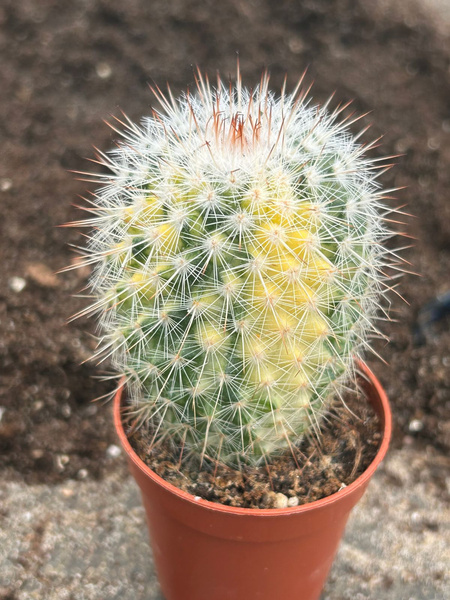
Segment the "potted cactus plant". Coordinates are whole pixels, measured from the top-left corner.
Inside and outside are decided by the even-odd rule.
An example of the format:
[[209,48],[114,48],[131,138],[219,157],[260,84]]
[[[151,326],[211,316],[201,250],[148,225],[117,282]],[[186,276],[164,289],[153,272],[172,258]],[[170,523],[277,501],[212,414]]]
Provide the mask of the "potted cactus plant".
[[[91,284],[95,300],[90,310],[100,315],[101,340],[98,357],[111,357],[115,370],[123,376],[113,405],[117,431],[143,495],[158,574],[167,600],[241,600],[287,598],[318,600],[348,516],[386,451],[390,433],[390,411],[384,392],[361,358],[380,308],[390,254],[381,244],[388,235],[375,163],[348,130],[353,118],[340,119],[345,107],[312,106],[300,85],[291,93],[272,94],[267,74],[253,91],[243,88],[239,72],[235,84],[214,86],[198,72],[196,91],[177,99],[154,90],[163,108],[137,125],[125,118],[121,121],[123,141],[115,150],[98,158],[109,171],[98,175],[103,183],[93,204],[94,216],[81,224],[94,228],[87,250],[87,263],[95,264]],[[163,480],[139,458],[129,441],[123,411],[148,433],[149,446],[164,440],[194,456],[232,466],[258,465],[289,451],[316,424],[334,399],[356,380],[356,372],[364,374],[367,397],[381,418],[382,440],[374,461],[355,482],[329,497],[299,506],[264,510],[226,506],[196,497]]]

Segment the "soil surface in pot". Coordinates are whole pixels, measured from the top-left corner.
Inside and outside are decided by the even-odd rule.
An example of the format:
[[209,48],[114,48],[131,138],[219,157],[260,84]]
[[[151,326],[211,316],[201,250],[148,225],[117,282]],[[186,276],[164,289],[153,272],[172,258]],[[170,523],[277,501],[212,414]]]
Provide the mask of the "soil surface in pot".
[[270,462],[258,467],[245,466],[240,471],[205,459],[200,466],[198,458],[182,454],[181,448],[167,442],[152,446],[152,432],[142,428],[129,435],[129,440],[137,455],[153,470],[165,480],[187,492],[207,500],[231,506],[247,508],[283,508],[311,502],[328,496],[353,482],[371,463],[381,442],[380,422],[371,405],[359,393],[347,394],[344,406],[342,401],[337,399],[322,420],[319,435],[310,434],[298,445]]

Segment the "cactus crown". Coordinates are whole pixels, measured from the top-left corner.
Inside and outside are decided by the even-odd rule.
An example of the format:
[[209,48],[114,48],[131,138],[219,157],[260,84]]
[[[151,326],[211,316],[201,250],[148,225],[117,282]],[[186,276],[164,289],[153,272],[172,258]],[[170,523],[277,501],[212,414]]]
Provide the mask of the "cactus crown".
[[312,106],[300,86],[291,94],[269,92],[267,74],[254,91],[243,88],[239,74],[235,85],[219,83],[214,90],[199,72],[196,92],[178,99],[155,92],[163,108],[137,125],[124,118],[122,134],[125,143],[98,158],[110,171],[99,175],[102,186],[96,194],[92,218],[80,223],[93,228],[85,262],[96,265],[90,282],[96,300],[88,311],[100,313],[100,356],[112,358],[115,369],[126,376],[131,408],[139,423],[150,423],[155,439],[170,438],[196,453],[234,465],[243,461],[253,464],[294,444],[307,429],[315,428],[321,413],[354,375],[354,361],[376,330],[373,324],[385,286],[383,272],[390,256],[380,243],[388,236],[375,162],[365,156],[366,149],[347,130],[351,117],[338,121],[345,106],[330,112],[327,107]]

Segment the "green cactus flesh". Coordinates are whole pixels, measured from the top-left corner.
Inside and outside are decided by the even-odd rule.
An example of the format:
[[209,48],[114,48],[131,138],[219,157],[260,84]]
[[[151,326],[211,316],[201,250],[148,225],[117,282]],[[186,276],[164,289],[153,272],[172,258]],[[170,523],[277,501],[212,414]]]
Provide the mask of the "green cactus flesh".
[[96,198],[96,216],[86,223],[95,227],[89,246],[88,262],[97,263],[91,283],[96,300],[92,310],[100,311],[101,354],[112,357],[115,368],[126,376],[131,409],[139,423],[149,425],[156,439],[170,439],[195,453],[233,465],[243,462],[255,464],[295,444],[308,429],[314,429],[323,410],[354,374],[354,361],[371,333],[382,285],[380,270],[386,257],[380,243],[386,235],[381,216],[381,196],[370,161],[337,118],[340,110],[328,113],[325,108],[310,107],[295,95],[276,97],[267,91],[267,79],[252,93],[238,85],[230,91],[226,85],[212,91],[202,79],[197,95],[170,102],[162,98],[165,112],[146,119],[140,125],[125,123],[125,143],[102,159],[111,170]]

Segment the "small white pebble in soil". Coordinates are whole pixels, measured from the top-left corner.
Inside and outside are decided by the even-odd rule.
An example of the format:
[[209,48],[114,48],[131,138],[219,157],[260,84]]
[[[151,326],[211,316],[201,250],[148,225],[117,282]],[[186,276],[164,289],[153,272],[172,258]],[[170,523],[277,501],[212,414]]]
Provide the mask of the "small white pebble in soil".
[[4,178],[0,180],[0,188],[2,192],[4,192],[10,190],[12,186],[12,180],[7,178]]
[[32,450],[31,451],[31,455],[33,459],[39,459],[43,457],[44,453],[45,452],[41,449],[34,449]]
[[17,293],[20,293],[26,286],[26,280],[20,277],[15,276],[9,279],[9,286],[11,290]]
[[111,444],[107,449],[106,453],[108,457],[112,458],[116,458],[121,454],[121,450],[120,447],[114,444]]
[[44,407],[44,403],[42,400],[38,400],[33,403],[33,408],[35,411],[39,411]]
[[98,409],[97,410],[97,406],[93,404],[87,406],[84,412],[86,416],[92,416],[96,414]]
[[413,419],[409,424],[409,431],[413,432],[417,432],[421,431],[424,427],[424,425],[422,421],[418,419]]
[[88,474],[88,470],[83,468],[78,471],[77,476],[79,479],[83,479],[87,478]]
[[439,149],[440,145],[440,141],[438,137],[430,137],[427,142],[428,148],[431,150],[435,150]]
[[196,501],[200,501],[201,499],[201,497],[199,496],[194,496],[194,500]]
[[71,415],[71,409],[70,405],[66,404],[63,404],[61,408],[61,412],[64,417],[69,418]]
[[103,79],[107,79],[111,76],[112,72],[111,66],[107,63],[105,62],[101,62],[96,65],[96,72],[99,78]]
[[69,462],[70,458],[66,455],[57,455],[55,459],[57,469],[60,471],[63,471],[65,467]]
[[294,54],[301,54],[304,49],[304,45],[300,37],[293,37],[288,40],[288,42],[289,50]]
[[288,500],[287,496],[281,493],[277,493],[275,497],[274,506],[276,508],[284,508],[288,507]]
[[289,507],[293,507],[298,506],[299,502],[299,501],[298,497],[294,496],[295,497],[290,497],[288,500],[288,505]]
[[420,514],[418,512],[415,512],[411,513],[411,521],[414,523],[419,523],[421,520]]
[[75,491],[70,488],[62,488],[60,491],[60,492],[63,496],[67,498],[73,496]]

